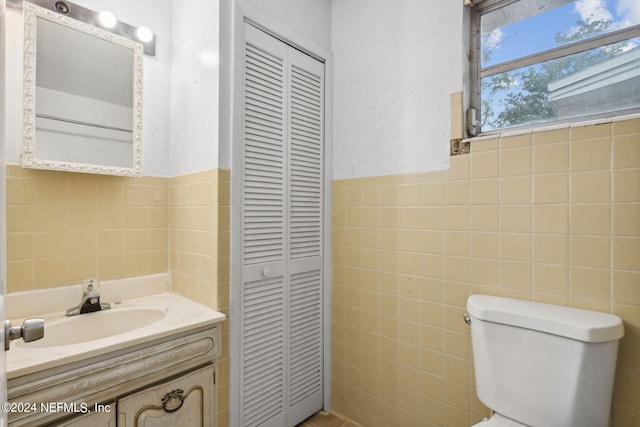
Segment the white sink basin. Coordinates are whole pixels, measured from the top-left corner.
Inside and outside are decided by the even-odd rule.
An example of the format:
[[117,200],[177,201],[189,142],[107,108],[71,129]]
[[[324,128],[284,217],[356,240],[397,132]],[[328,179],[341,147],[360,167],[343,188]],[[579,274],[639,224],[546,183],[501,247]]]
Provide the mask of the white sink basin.
[[24,318],[39,317],[45,319],[44,338],[27,343],[20,339],[13,341],[7,354],[7,379],[11,379],[49,369],[102,356],[108,353],[126,349],[204,328],[208,328],[225,319],[225,315],[201,304],[178,295],[166,292],[165,281],[160,282],[150,275],[149,284],[144,279],[134,279],[101,284],[102,301],[111,303],[112,309],[66,317],[65,310],[77,302],[77,296],[82,292],[80,286],[33,291],[11,294],[7,306],[14,309],[22,307],[22,311],[13,314],[14,324],[20,324]]
[[45,322],[45,333],[42,339],[27,343],[22,340],[16,341],[15,345],[27,348],[39,348],[64,346],[112,337],[148,326],[162,320],[167,312],[159,308],[135,307],[123,307],[56,319]]

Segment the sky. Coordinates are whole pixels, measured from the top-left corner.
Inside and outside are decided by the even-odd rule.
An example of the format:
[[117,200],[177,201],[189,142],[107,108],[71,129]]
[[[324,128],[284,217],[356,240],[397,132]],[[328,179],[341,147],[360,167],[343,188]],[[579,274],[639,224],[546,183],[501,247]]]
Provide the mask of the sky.
[[555,35],[559,33],[571,34],[575,30],[577,21],[600,20],[610,20],[614,22],[613,30],[640,24],[640,0],[574,0],[554,9],[496,29],[485,35],[484,44],[491,47],[491,54],[488,61],[481,63],[484,67],[548,49],[556,46]]

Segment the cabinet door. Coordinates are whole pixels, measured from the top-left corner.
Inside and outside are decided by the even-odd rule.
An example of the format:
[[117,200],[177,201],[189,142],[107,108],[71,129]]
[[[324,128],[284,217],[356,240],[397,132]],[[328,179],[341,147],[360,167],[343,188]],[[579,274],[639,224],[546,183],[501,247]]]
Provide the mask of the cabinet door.
[[214,427],[216,418],[214,414],[215,405],[214,376],[214,364],[176,379],[142,391],[118,400],[118,427],[136,427]]
[[97,426],[106,427],[116,427],[116,417],[115,412],[116,405],[114,401],[107,404],[100,404],[95,407],[90,407],[91,410],[96,410],[99,412],[92,412],[88,414],[79,416],[55,425],[59,427],[93,427]]

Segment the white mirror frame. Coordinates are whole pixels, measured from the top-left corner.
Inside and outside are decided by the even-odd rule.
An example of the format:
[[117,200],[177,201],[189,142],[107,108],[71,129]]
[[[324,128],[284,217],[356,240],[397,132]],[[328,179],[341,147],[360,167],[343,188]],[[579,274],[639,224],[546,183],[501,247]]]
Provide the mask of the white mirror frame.
[[[24,102],[22,166],[29,168],[124,176],[142,176],[142,125],[143,121],[142,112],[143,46],[139,43],[35,5],[24,1]],[[132,167],[122,167],[38,159],[35,155],[36,142],[35,137],[36,49],[37,21],[39,17],[131,49],[134,57],[134,76],[133,134]]]

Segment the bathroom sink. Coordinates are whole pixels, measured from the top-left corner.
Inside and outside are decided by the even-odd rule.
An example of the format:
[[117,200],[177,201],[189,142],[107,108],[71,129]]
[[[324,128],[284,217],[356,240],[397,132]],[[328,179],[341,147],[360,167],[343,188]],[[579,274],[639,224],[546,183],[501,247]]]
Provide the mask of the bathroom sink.
[[42,339],[27,343],[21,340],[16,342],[17,346],[27,348],[43,348],[65,346],[112,337],[145,327],[162,320],[165,316],[165,311],[160,308],[152,307],[121,307],[73,316],[52,319],[45,322],[45,333]]
[[107,354],[122,354],[133,348],[138,348],[211,328],[215,324],[225,319],[226,315],[197,302],[168,291],[167,287],[170,277],[166,274],[153,275],[103,282],[100,287],[101,301],[111,303],[111,309],[71,316],[64,315],[68,308],[75,306],[84,289],[79,285],[15,293],[7,295],[8,318],[19,324],[26,318],[41,318],[45,320],[44,337],[39,340],[25,343],[21,338],[13,341],[7,355],[7,377],[9,381],[25,376],[32,376],[50,369],[102,360]]
[[[170,273],[104,281],[100,287],[100,301],[110,304],[111,308],[73,316],[66,316],[68,309],[77,306],[80,295],[84,295],[84,285],[74,285],[7,294],[7,318],[12,320],[14,325],[24,324],[23,320],[35,318],[44,319],[44,337],[40,340],[25,343],[22,338],[14,340],[6,354],[6,399],[13,404],[35,407],[32,402],[65,402],[65,410],[12,412],[9,416],[10,425],[21,426],[59,425],[59,420],[72,414],[66,412],[86,412],[80,407],[85,404],[93,409],[96,402],[111,402],[190,370],[214,362],[220,353],[221,328],[218,324],[226,319],[225,315],[207,306],[170,291]],[[87,424],[77,420],[74,425]]]

